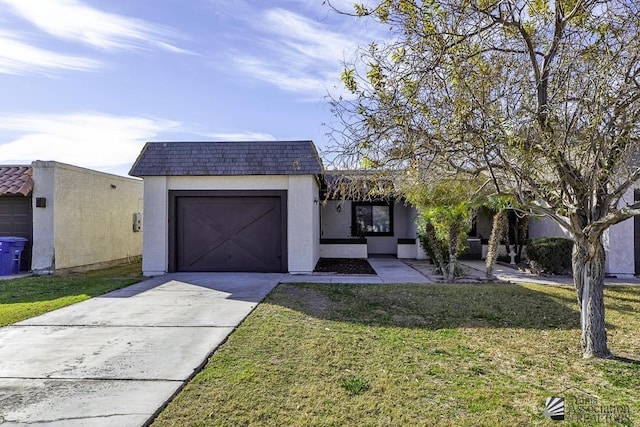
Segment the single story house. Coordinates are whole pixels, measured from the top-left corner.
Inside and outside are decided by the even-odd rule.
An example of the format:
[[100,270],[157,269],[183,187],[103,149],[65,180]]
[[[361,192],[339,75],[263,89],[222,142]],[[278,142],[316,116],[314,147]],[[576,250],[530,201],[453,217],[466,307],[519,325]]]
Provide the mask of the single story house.
[[[143,178],[145,223],[143,242],[143,274],[151,276],[178,271],[239,271],[307,273],[312,271],[320,257],[345,257],[362,258],[382,254],[406,258],[426,258],[416,239],[418,210],[404,202],[384,200],[365,201],[326,197],[328,178],[335,170],[327,173],[312,141],[269,141],[265,142],[150,142],[145,145],[130,171],[130,175]],[[472,252],[481,254],[480,237],[488,238],[490,231],[490,218],[477,222],[476,239],[471,239]],[[619,250],[612,240],[609,245],[610,256]],[[531,224],[531,234],[534,238],[540,224]]]
[[143,201],[143,184],[140,180],[100,172],[53,161],[35,161],[28,165],[0,165],[0,236],[26,237],[27,241],[21,259],[21,270],[44,274],[75,268],[90,268],[121,262],[139,257],[142,252],[142,240],[141,225]]

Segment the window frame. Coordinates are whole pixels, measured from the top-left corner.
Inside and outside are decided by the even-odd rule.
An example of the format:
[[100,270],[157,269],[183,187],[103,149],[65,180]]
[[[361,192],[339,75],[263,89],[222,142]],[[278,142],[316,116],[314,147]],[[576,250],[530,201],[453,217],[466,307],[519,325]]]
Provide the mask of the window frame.
[[[394,236],[394,202],[384,202],[380,201],[376,202],[357,202],[353,201],[351,208],[351,234],[353,237],[370,236]],[[357,207],[362,207],[364,206],[368,206],[372,207],[372,220],[373,218],[373,207],[378,206],[387,207],[389,210],[389,232],[376,232],[363,230],[360,234],[357,219]]]

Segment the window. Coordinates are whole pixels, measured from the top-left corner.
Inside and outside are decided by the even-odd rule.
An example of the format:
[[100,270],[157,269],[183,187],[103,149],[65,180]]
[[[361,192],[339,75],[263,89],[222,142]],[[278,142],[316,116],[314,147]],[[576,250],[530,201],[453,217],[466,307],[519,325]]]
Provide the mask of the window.
[[393,236],[393,205],[382,202],[353,202],[352,209],[352,236]]

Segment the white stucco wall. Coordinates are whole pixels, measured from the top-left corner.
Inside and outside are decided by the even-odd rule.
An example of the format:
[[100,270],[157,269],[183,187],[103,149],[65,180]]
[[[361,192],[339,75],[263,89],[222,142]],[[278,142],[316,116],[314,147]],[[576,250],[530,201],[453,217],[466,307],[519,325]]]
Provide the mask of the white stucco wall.
[[144,177],[145,193],[145,223],[143,257],[143,273],[148,276],[164,274],[168,268],[168,191],[176,190],[287,190],[287,246],[288,270],[293,273],[312,272],[319,257],[319,211],[318,199],[319,189],[316,177],[310,175],[288,176],[282,175],[262,176],[190,176]]
[[[394,236],[366,236],[368,249],[368,254],[397,254],[397,238],[416,238],[416,226],[415,221],[417,217],[417,211],[415,208],[398,203],[394,205]],[[322,208],[322,238],[328,239],[337,238],[343,239],[353,237],[351,233],[352,207],[352,201],[327,201]],[[340,212],[336,207],[341,206]]]
[[[54,167],[36,167],[32,163],[34,187],[32,195],[33,229],[32,262],[31,269],[36,272],[53,272],[55,269],[55,257],[54,208],[55,184]],[[44,208],[36,208],[36,198],[45,198],[47,206]]]
[[[634,232],[634,218],[626,220],[611,227],[603,234],[603,243],[606,255],[605,268],[606,274],[618,276],[622,278],[635,276],[635,268],[634,253],[635,249]],[[532,218],[530,221],[529,238],[556,237],[572,238],[571,233],[563,229],[554,221],[548,218]],[[619,204],[620,207],[633,202],[633,188],[625,194]]]
[[418,259],[417,252],[417,243],[413,244],[398,244],[397,249],[397,258],[402,259]]
[[155,276],[164,274],[167,270],[168,262],[168,188],[166,177],[144,177],[144,189],[145,193],[144,202],[143,252],[142,267],[144,275],[149,276]]
[[332,244],[320,244],[320,250],[319,255],[323,258],[357,258],[366,259],[368,256],[366,244]]
[[289,273],[307,273],[312,272],[319,258],[319,187],[315,177],[302,175],[289,176],[288,197],[288,255]]
[[[139,256],[142,252],[142,233],[133,231],[133,213],[143,213],[143,184],[140,180],[113,175],[56,162],[46,161],[35,161],[32,165],[34,173],[33,209],[34,215],[34,254],[32,264],[32,270],[44,272],[103,263]],[[48,200],[45,208],[36,207],[36,199],[40,197],[44,197]]]
[[547,217],[531,217],[529,221],[529,238],[532,239],[548,237],[557,237],[572,238],[571,234],[560,226],[557,222]]
[[[603,242],[607,256],[605,266],[605,270],[608,274],[617,276],[621,278],[631,277],[635,275],[635,256],[634,219],[630,218],[609,228],[605,233],[603,237]],[[634,190],[630,189],[623,197],[619,204],[620,207],[633,203]]]
[[321,208],[321,238],[330,239],[338,238],[342,239],[351,237],[351,212],[352,206],[351,201],[339,201],[331,200],[324,202]]

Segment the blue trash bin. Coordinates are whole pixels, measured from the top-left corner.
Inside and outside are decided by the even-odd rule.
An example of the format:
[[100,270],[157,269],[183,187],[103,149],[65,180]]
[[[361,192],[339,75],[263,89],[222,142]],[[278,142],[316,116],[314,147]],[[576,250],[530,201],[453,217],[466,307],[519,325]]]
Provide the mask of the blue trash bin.
[[7,275],[18,274],[20,270],[21,254],[28,239],[20,237],[9,237],[0,237],[0,276]]

